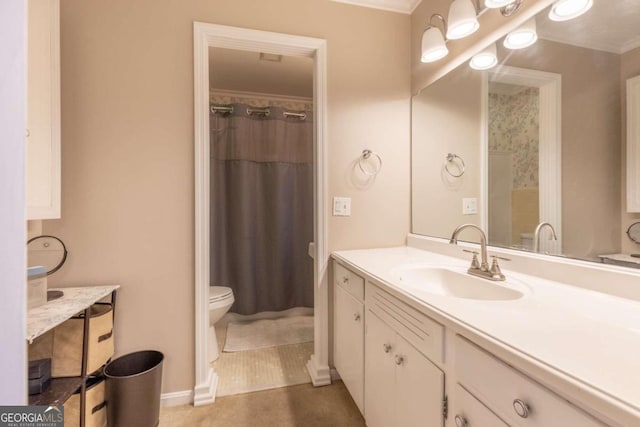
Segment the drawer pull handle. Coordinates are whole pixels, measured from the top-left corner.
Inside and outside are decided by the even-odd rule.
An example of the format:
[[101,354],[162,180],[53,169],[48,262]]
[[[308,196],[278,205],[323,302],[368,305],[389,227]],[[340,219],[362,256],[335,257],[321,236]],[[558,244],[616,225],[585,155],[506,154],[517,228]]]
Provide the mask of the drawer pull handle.
[[342,279],[343,284],[348,284],[349,282],[349,278],[345,276]]
[[399,366],[403,364],[405,360],[403,356],[399,355],[396,355],[395,358],[395,364]]
[[385,353],[389,353],[391,351],[392,347],[390,344],[385,344],[387,343],[383,344],[383,348]]
[[530,408],[529,407],[525,402],[520,399],[515,399],[513,402],[513,407],[517,415],[521,417],[522,418],[526,418],[528,417]]
[[361,319],[361,315],[359,313],[355,313],[354,315],[354,319],[355,321],[359,321]]
[[463,416],[457,415],[455,417],[455,423],[456,427],[467,427],[468,425],[467,421]]
[[98,337],[98,342],[101,342],[106,340],[110,338],[111,338],[113,332],[111,329],[111,331]]

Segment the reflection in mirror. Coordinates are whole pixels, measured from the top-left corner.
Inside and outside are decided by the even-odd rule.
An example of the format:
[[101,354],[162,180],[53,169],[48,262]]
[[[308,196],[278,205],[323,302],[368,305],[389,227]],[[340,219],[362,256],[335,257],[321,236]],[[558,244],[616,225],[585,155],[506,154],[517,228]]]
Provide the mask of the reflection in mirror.
[[[640,75],[640,1],[610,2],[599,0],[587,14],[569,21],[555,22],[548,19],[548,8],[536,17],[538,41],[528,48],[516,50],[505,49],[502,39],[497,41],[499,66],[487,71],[477,71],[464,64],[414,96],[412,103],[412,232],[447,239],[458,224],[467,223],[481,225],[487,232],[490,245],[533,251],[535,244],[535,229],[542,222],[549,222],[559,238],[554,242],[550,226],[540,228],[539,252],[599,261],[603,255],[640,253],[639,245],[631,241],[625,231],[630,224],[640,220],[640,214],[625,212],[626,79]],[[456,153],[464,159],[467,170],[462,178],[452,178],[442,172],[447,153]],[[476,199],[478,210],[468,209],[470,199]]]

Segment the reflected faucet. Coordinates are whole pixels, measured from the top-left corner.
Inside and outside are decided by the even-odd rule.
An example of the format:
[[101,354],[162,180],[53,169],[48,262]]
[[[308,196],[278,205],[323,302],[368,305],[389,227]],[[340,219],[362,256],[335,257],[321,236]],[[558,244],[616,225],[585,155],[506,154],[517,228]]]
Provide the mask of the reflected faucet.
[[540,244],[540,235],[543,228],[546,227],[550,228],[552,235],[551,239],[549,240],[557,240],[557,236],[555,231],[552,225],[548,222],[540,222],[542,223],[538,224],[535,230],[534,235],[534,252],[538,253],[539,252]]
[[[498,264],[498,256],[492,256],[493,260],[490,268],[489,266],[487,252],[487,242],[486,235],[481,228],[473,224],[462,224],[456,228],[453,232],[450,240],[450,244],[457,244],[459,233],[467,228],[472,228],[476,230],[480,233],[480,248],[481,262],[478,264],[477,256],[478,252],[471,252],[474,254],[470,268],[466,271],[470,274],[491,280],[498,281],[505,280],[505,277],[502,273]],[[506,258],[500,258],[507,260]]]

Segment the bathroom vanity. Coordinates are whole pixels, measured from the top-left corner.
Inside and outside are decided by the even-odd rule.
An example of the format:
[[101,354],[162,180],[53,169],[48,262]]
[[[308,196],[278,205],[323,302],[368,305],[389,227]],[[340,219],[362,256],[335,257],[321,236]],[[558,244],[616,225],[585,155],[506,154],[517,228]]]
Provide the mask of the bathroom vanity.
[[[406,246],[383,249],[340,251],[333,253],[334,301],[334,365],[370,426],[545,426],[640,426],[640,360],[637,356],[640,345],[640,302],[505,269],[506,281],[496,282],[467,275],[469,260]],[[463,249],[440,243],[459,252]]]

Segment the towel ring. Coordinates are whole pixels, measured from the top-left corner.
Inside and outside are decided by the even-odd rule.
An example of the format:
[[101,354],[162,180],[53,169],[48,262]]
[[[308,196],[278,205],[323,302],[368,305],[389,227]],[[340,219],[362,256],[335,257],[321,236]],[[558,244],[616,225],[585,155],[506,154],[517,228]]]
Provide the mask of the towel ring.
[[[370,176],[374,176],[378,174],[382,167],[382,160],[379,154],[376,153],[368,149],[364,149],[362,153],[358,160],[358,165],[360,170],[365,174]],[[377,166],[372,169],[368,169],[363,166],[364,161],[370,159],[373,155],[376,159]]]
[[[465,164],[463,159],[459,156],[455,154],[448,153],[446,157],[446,161],[445,162],[444,167],[447,173],[454,178],[458,178],[462,176],[465,172]],[[455,163],[456,159],[458,159],[457,165],[459,172],[458,174],[451,172],[448,167],[450,163]]]

